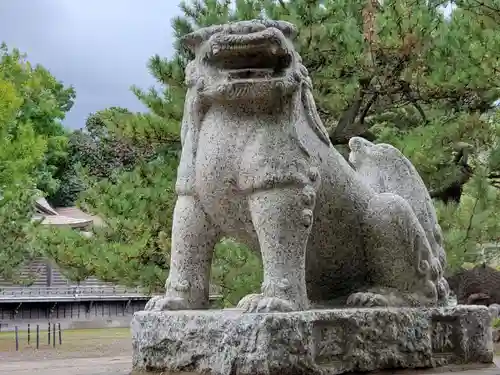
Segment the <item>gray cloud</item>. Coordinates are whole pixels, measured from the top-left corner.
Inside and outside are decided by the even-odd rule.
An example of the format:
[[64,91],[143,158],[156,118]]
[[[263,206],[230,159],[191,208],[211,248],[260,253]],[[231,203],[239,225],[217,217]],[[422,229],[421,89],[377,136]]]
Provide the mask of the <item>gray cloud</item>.
[[81,128],[89,113],[111,106],[121,106],[137,111],[144,109],[129,89],[132,84],[147,88],[155,83],[146,68],[147,60],[155,53],[165,56],[171,56],[173,39],[170,20],[179,13],[178,1],[163,0],[5,0],[0,2],[0,40],[4,41],[11,47],[15,47],[28,54],[28,59],[32,62],[42,64],[64,83],[75,87],[77,94],[75,105],[64,121],[65,125],[71,128]]

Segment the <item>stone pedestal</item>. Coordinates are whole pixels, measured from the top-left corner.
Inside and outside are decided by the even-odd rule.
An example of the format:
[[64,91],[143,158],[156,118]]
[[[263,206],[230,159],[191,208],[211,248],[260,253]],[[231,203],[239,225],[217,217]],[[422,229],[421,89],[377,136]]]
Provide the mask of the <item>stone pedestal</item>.
[[179,311],[167,312],[137,312],[132,322],[133,346],[133,368],[136,373],[163,371],[168,374],[255,375],[319,375],[340,374],[345,372],[403,368],[425,368],[452,365],[493,363],[493,353],[491,319],[488,308],[481,306],[457,306],[445,308],[415,309],[405,308],[351,309],[312,310],[292,313],[244,314],[239,310]]

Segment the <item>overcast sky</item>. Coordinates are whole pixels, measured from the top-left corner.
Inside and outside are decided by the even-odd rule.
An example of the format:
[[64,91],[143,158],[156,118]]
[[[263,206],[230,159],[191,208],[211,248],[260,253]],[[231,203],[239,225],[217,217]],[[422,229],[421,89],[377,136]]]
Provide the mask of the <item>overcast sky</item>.
[[16,47],[28,54],[29,61],[42,64],[64,83],[75,87],[77,95],[75,104],[65,121],[65,125],[72,128],[82,127],[89,113],[112,106],[122,106],[134,111],[139,111],[144,109],[129,89],[131,85],[135,84],[142,88],[148,88],[155,83],[146,66],[149,57],[157,53],[163,56],[171,56],[173,39],[170,20],[181,12],[178,8],[179,0],[0,0],[0,41],[4,41],[11,47]]
[[162,56],[171,56],[173,40],[170,21],[172,17],[180,13],[177,0],[0,0],[0,41],[4,41],[11,47],[16,47],[28,54],[28,58],[31,62],[40,63],[66,84],[75,86],[77,96],[75,104],[65,121],[65,125],[72,128],[82,127],[89,113],[111,106],[121,106],[137,111],[144,109],[128,88],[133,84],[146,89],[155,83],[154,79],[150,76],[146,66],[149,57],[156,53]]

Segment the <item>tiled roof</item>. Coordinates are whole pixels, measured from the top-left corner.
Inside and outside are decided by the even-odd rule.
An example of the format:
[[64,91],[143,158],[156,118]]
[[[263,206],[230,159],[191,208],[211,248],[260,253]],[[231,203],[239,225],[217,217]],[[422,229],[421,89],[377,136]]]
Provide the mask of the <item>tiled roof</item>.
[[74,228],[85,228],[93,224],[104,225],[101,219],[97,217],[89,215],[85,213],[76,207],[54,208],[47,202],[45,198],[38,198],[35,202],[35,214],[32,220],[40,220],[42,225],[67,226]]
[[38,198],[35,202],[35,207],[36,211],[47,214],[52,215],[57,215],[57,213],[46,200],[45,198],[41,197],[42,198]]
[[83,228],[88,226],[92,224],[92,219],[82,219],[70,217],[59,215],[46,215],[40,218],[42,219],[41,224],[47,225],[64,226],[69,226],[73,228]]
[[94,225],[100,226],[103,225],[103,220],[99,217],[87,214],[77,207],[72,206],[74,207],[63,207],[55,208],[55,211],[60,215],[78,219],[83,219],[92,221]]

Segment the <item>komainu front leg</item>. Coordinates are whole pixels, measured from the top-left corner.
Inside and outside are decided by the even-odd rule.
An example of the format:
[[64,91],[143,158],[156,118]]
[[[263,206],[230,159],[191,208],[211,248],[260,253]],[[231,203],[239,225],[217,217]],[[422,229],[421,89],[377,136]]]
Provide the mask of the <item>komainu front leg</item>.
[[191,196],[179,196],[174,210],[172,231],[171,260],[169,276],[166,283],[166,294],[161,297],[153,297],[146,306],[146,310],[169,310],[198,309],[209,308],[210,271],[214,247],[218,239],[218,231],[210,224],[208,219],[200,207],[199,202]]
[[370,201],[364,218],[365,240],[367,263],[372,288],[352,294],[347,301],[347,305],[368,307],[381,306],[437,306],[437,288],[440,272],[440,262],[433,254],[424,230],[407,202],[400,196],[388,193],[384,193],[376,196]]
[[264,277],[261,294],[248,295],[241,300],[238,306],[248,312],[284,312],[308,309],[308,303],[305,278],[305,261],[307,242],[313,222],[313,212],[315,201],[315,190],[311,187],[303,188],[285,188],[256,192],[249,199],[249,207],[251,212],[253,224],[258,236],[263,262]]

